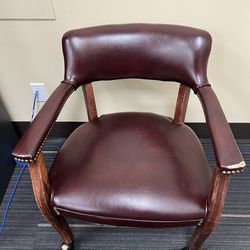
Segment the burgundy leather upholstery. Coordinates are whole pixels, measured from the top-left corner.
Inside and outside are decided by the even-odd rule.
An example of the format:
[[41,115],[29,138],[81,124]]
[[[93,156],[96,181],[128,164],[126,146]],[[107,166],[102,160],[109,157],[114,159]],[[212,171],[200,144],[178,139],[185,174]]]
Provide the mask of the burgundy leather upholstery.
[[95,222],[132,226],[149,226],[153,227],[191,225],[197,224],[206,214],[206,202],[209,190],[211,173],[205,154],[198,139],[191,129],[185,125],[175,125],[171,119],[154,114],[146,113],[117,113],[105,115],[76,129],[67,140],[58,153],[49,174],[52,193],[51,201],[53,206],[62,214]]
[[76,88],[82,84],[100,80],[107,80],[123,78],[143,78],[168,81],[175,81],[186,85],[195,90],[199,87],[209,85],[207,78],[207,62],[211,47],[211,37],[209,33],[203,30],[188,27],[173,25],[149,24],[127,24],[123,25],[109,25],[73,30],[66,33],[63,38],[63,47],[65,63],[65,80],[75,86]]
[[31,162],[35,159],[48,135],[62,108],[67,99],[73,90],[72,86],[66,83],[61,83],[55,90],[44,105],[37,116],[36,116],[34,120],[30,125],[29,129],[25,131],[25,132],[21,139],[13,150],[12,154],[16,160]]
[[223,111],[217,98],[214,92],[211,87],[206,87],[206,86],[199,89],[197,93],[200,99],[205,115],[207,123],[209,128],[213,143],[217,164],[221,171],[229,171],[229,173],[234,173],[243,169],[246,165],[227,121]]
[[215,148],[218,165],[223,172],[230,173],[242,170],[245,166],[242,156],[233,137],[230,129],[216,97],[209,86],[207,79],[206,70],[207,62],[211,46],[211,37],[206,31],[182,26],[153,24],[127,24],[125,25],[110,25],[73,30],[66,33],[63,39],[63,47],[65,59],[65,79],[53,93],[16,146],[13,151],[13,155],[17,160],[31,162],[35,160],[64,103],[71,92],[82,84],[92,81],[135,77],[169,81],[169,80],[181,82],[192,88],[199,95],[204,109]]

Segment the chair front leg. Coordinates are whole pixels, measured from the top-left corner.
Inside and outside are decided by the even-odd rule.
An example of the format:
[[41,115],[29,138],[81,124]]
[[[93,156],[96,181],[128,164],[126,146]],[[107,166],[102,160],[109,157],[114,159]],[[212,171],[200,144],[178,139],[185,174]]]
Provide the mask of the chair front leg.
[[191,250],[199,250],[202,245],[215,228],[219,221],[224,205],[226,197],[230,177],[231,176],[222,174],[218,169],[219,168],[215,168],[213,175],[211,186],[211,188],[208,200],[208,208],[207,206],[208,211],[206,216],[202,223],[196,227],[195,231],[194,232],[188,249]]
[[45,163],[42,153],[40,153],[35,162],[29,164],[29,168],[33,189],[34,194],[36,202],[40,210],[46,219],[60,235],[63,240],[65,246],[66,245],[70,247],[68,248],[65,247],[61,249],[72,249],[73,242],[73,238],[71,230],[67,222],[63,216],[57,215],[53,209],[50,204],[50,189],[47,169]]

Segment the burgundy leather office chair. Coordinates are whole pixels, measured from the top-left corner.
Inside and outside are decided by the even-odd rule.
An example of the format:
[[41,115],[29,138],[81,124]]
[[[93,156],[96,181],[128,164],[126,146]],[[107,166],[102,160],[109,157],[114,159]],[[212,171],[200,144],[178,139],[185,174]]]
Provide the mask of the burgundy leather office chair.
[[[182,26],[150,24],[129,24],[125,25],[111,25],[72,30],[66,33],[63,38],[63,49],[65,61],[65,78],[52,94],[13,151],[13,155],[17,161],[28,162],[36,201],[42,213],[63,239],[62,249],[73,249],[73,239],[71,231],[64,217],[73,217],[92,222],[126,226],[145,227],[173,227],[195,225],[197,226],[187,249],[198,249],[213,230],[218,222],[224,205],[230,174],[243,171],[245,164],[219,103],[207,79],[206,69],[211,46],[211,36],[206,31]],[[124,78],[139,78],[179,82],[180,86],[174,119],[155,114],[134,112],[108,114],[98,117],[91,83],[100,80],[110,80]],[[67,98],[81,85],[85,99],[89,121],[76,129],[70,136],[59,151],[49,172],[47,172],[41,149]],[[186,111],[190,88],[198,96],[201,102],[214,146],[217,163],[212,175],[206,156],[198,139],[191,129],[183,123]]]

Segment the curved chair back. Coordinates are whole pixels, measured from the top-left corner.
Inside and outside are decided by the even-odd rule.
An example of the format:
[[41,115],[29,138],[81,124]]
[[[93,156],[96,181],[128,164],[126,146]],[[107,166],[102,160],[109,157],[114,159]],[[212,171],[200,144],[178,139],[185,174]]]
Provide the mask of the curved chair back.
[[72,30],[66,33],[63,38],[63,47],[65,63],[65,76],[64,81],[71,83],[76,88],[83,84],[89,83],[94,81],[127,78],[138,78],[168,81],[175,81],[183,84],[191,88],[195,91],[202,86],[209,85],[207,78],[207,63],[211,47],[211,37],[209,33],[205,31],[188,27],[173,25],[147,24],[128,24],[124,25],[110,25]]

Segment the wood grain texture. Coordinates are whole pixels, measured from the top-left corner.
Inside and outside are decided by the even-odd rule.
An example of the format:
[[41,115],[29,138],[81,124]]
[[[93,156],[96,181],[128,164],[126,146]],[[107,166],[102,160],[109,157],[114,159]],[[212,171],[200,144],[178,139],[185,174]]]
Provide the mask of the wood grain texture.
[[88,117],[89,121],[96,119],[98,116],[96,106],[94,94],[93,90],[92,83],[88,83],[88,84],[82,86],[83,93],[85,101]]
[[42,154],[40,153],[35,162],[29,164],[29,167],[33,190],[36,202],[40,210],[46,219],[60,235],[62,238],[64,243],[69,243],[73,242],[73,238],[71,230],[68,225],[64,217],[55,213],[50,204],[50,189],[47,169],[45,163],[44,159]]
[[228,175],[224,175],[220,172],[218,168],[215,168],[211,184],[211,188],[210,193],[208,198],[208,202],[207,209],[208,209],[207,214],[201,225],[198,225],[195,230],[190,243],[189,250],[199,250],[202,245],[215,228],[218,223],[224,206],[228,188],[230,176]]
[[174,118],[174,122],[177,124],[183,124],[183,123],[185,119],[186,112],[189,98],[190,92],[190,88],[184,85],[180,84],[177,100],[176,105],[175,113]]

